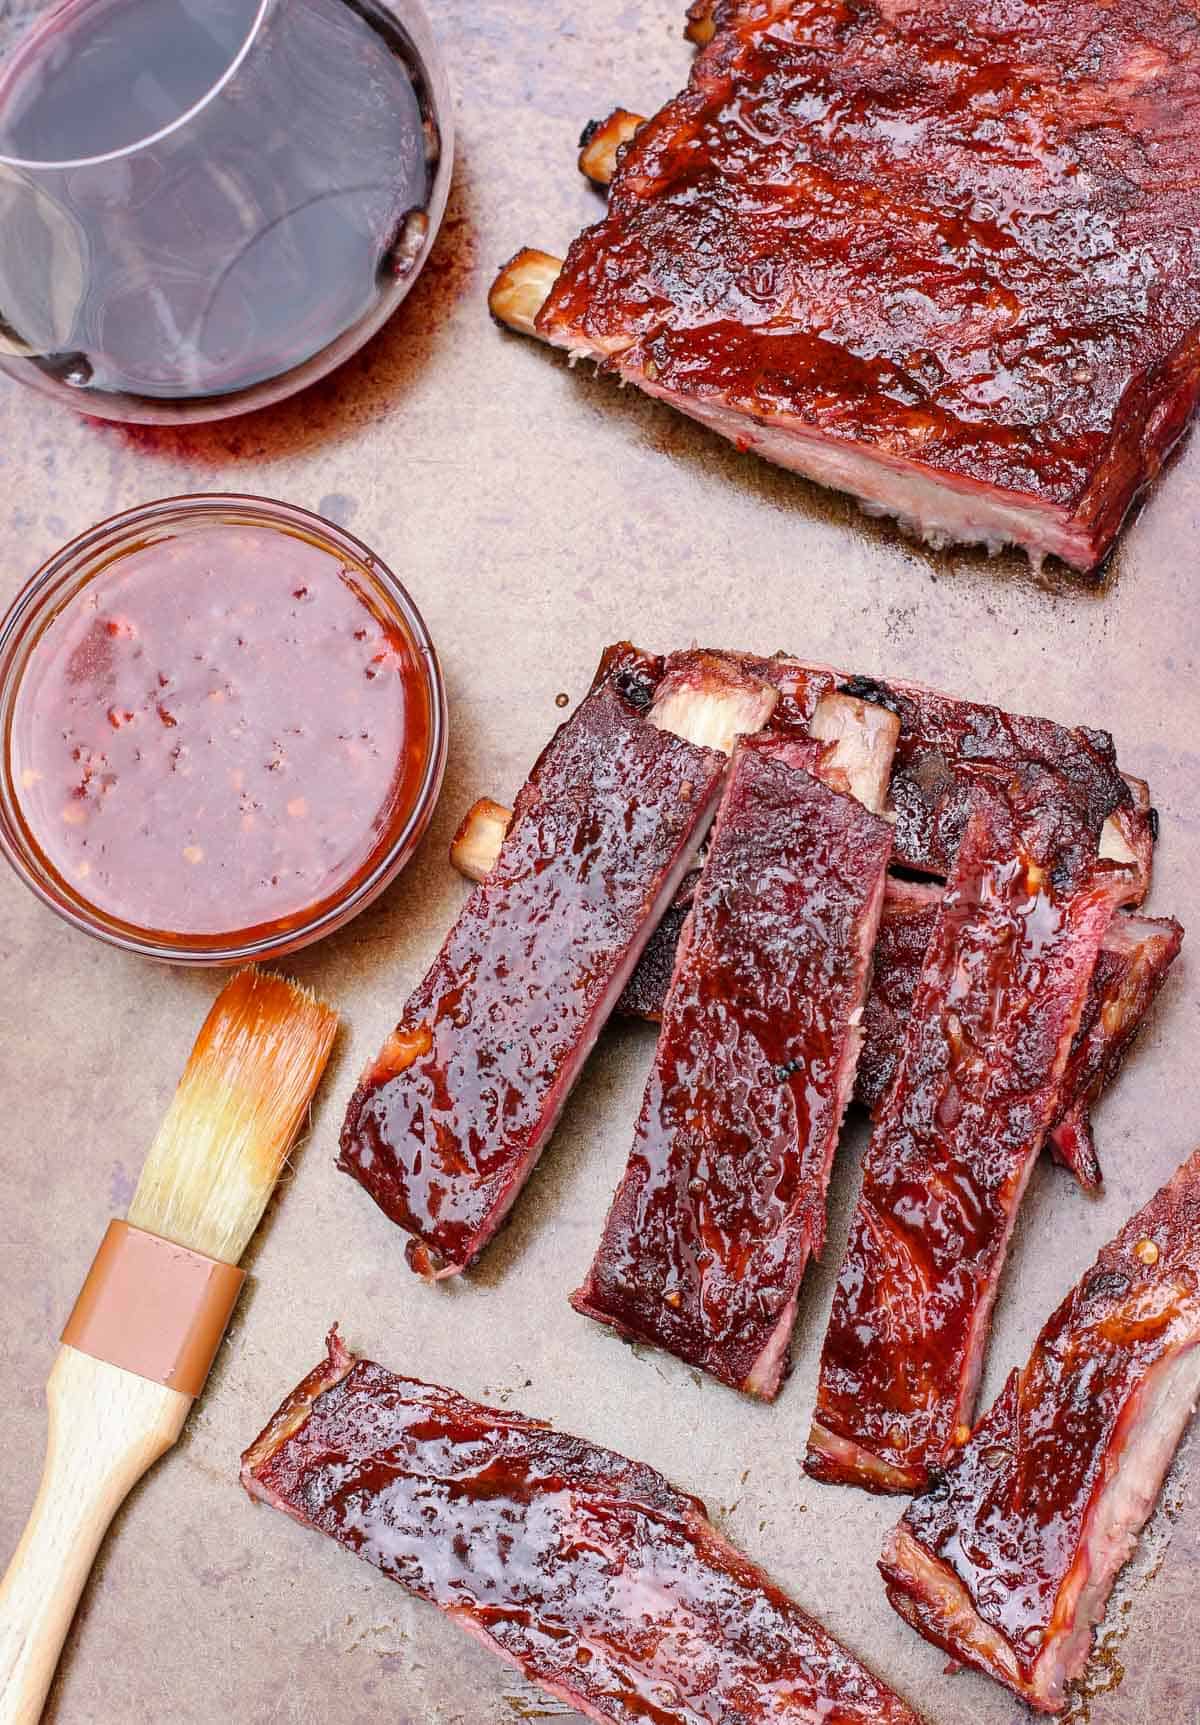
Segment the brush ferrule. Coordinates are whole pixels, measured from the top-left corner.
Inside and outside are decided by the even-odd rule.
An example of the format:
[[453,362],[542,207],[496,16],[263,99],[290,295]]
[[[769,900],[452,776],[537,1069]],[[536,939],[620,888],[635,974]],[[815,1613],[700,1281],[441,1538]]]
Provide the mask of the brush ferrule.
[[112,1220],[60,1339],[70,1347],[191,1397],[200,1395],[245,1278],[242,1270],[116,1219]]

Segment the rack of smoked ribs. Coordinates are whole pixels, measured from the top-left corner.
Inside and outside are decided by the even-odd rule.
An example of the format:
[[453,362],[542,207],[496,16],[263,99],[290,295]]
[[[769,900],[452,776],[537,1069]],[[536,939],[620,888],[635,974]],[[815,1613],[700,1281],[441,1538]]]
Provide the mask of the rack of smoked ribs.
[[621,108],[584,130],[579,168],[608,191],[607,211],[559,256],[525,247],[498,272],[488,302],[496,319],[668,404],[745,450],[851,496],[931,543],[1016,544],[1037,564],[1049,553],[1083,573],[1100,568],[1141,492],[1153,481],[1200,399],[1200,270],[1196,269],[1200,194],[1191,168],[1200,77],[1192,11],[1165,0],[1017,0],[838,5],[799,0],[695,0],[686,32],[699,49],[687,87],[647,118]]
[[[1114,1078],[1181,946],[1179,924],[1144,914],[1158,826],[1146,784],[1122,771],[1107,735],[789,657],[694,649],[659,657],[622,642],[606,650],[588,693],[545,746],[510,809],[485,798],[464,818],[450,856],[475,885],[432,965],[352,1096],[340,1161],[407,1236],[410,1266],[428,1280],[468,1271],[516,1201],[606,1020],[621,1013],[658,1022],[657,1044],[626,1166],[574,1307],[624,1336],[665,1349],[745,1394],[773,1400],[784,1378],[806,1262],[824,1245],[827,1185],[846,1106],[857,1097],[875,1123],[827,1330],[805,1467],[818,1480],[917,1495],[884,1555],[889,1598],[922,1633],[1051,1711],[1082,1666],[1119,1562],[1149,1513],[1200,1382],[1200,1161],[1193,1161],[1129,1226],[1045,1328],[1029,1364],[972,1433],[992,1304],[1024,1187],[1043,1147],[1088,1187],[1100,1183],[1089,1108]],[[700,1506],[637,1464],[353,1359],[338,1343],[247,1454],[248,1488],[366,1556],[593,1718],[625,1721],[623,1696],[657,1682],[664,1721],[708,1718],[688,1689],[678,1647],[699,1649],[717,1699],[743,1684],[749,1720],[786,1692],[799,1718],[915,1717],[709,1528]],[[653,1648],[630,1627],[668,1546],[673,1575],[686,1576],[686,1611]],[[957,1515],[987,1529],[1023,1606],[1007,1614],[947,1532]],[[1095,1406],[1081,1426],[1079,1380],[1100,1327],[1108,1354]],[[537,1528],[551,1535],[556,1561],[509,1562]],[[602,1598],[584,1573],[598,1550],[621,1586]],[[761,1646],[735,1628],[744,1611],[773,1627]],[[1070,1536],[1051,1549],[1033,1536],[1053,1513]],[[546,1519],[565,1516],[582,1546]]]

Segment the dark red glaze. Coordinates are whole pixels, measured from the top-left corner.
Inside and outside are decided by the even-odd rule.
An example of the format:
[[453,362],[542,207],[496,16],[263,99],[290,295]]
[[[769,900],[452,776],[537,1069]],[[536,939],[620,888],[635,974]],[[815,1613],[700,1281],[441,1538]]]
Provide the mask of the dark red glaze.
[[760,737],[739,745],[679,949],[630,1159],[587,1279],[572,1301],[577,1310],[694,1363],[730,1385],[771,1399],[784,1374],[800,1284],[809,1256],[823,1244],[827,1183],[859,1047],[858,1015],[864,1002],[891,846],[890,825],[816,778],[824,750],[810,739]]
[[1074,822],[1080,838],[1097,844],[1110,819],[1136,860],[1131,866],[1130,902],[1140,902],[1148,886],[1153,847],[1151,811],[1137,808],[1131,786],[1119,772],[1112,739],[1106,731],[1061,725],[1046,719],[1007,712],[995,706],[962,700],[914,684],[854,676],[843,685],[851,692],[893,709],[902,722],[889,795],[896,819],[895,861],[905,867],[943,877],[949,874],[972,804],[973,788],[982,782],[1004,788],[1014,773],[1037,785],[1048,815],[1054,810],[1062,833]]
[[[1049,1152],[1089,1191],[1098,1188],[1102,1181],[1089,1115],[1100,1094],[1111,1086],[1146,1019],[1180,949],[1184,930],[1176,920],[1122,913],[1114,917],[1102,946],[1060,1089],[1059,1112],[1046,1140]],[[893,875],[888,878],[873,959],[872,977],[862,1023],[863,1039],[855,1074],[854,1100],[875,1112],[894,1079],[928,944],[936,926],[943,886],[935,881],[912,881]],[[617,1007],[624,1016],[660,1021],[679,941],[697,876],[686,879],[673,906],[656,929]]]
[[[1061,1085],[1058,1113],[1047,1139],[1048,1150],[1087,1189],[1098,1189],[1102,1179],[1091,1130],[1090,1111],[1100,1094],[1112,1084],[1179,952],[1184,930],[1173,918],[1156,919],[1124,913],[1114,917],[1101,947]],[[874,958],[873,981],[864,1016],[864,1039],[856,1076],[855,1098],[874,1112],[879,1107],[899,1067],[906,1027],[930,939],[936,926],[942,888],[936,884],[893,879],[889,880]]]
[[873,976],[863,1018],[863,1044],[856,1073],[855,1100],[874,1112],[889,1089],[899,1065],[913,1003],[929,944],[937,925],[943,890],[940,882],[915,882],[893,877],[888,881],[873,962]]
[[[942,0],[726,1],[713,9],[717,30],[684,91],[644,125],[622,153],[605,219],[576,239],[538,323],[546,338],[606,360],[626,377],[786,465],[870,464],[876,501],[921,521],[930,491],[1020,516],[1010,536],[1090,569],[1104,557],[1136,493],[1155,475],[1200,395],[1200,188],[1194,170],[1200,90],[1200,21],[1184,0]],[[836,471],[826,482],[866,490]]]
[[911,1505],[889,1542],[881,1566],[893,1605],[930,1640],[995,1677],[1042,1710],[1054,1713],[1065,1704],[1064,1686],[1080,1673],[1090,1651],[1092,1624],[1102,1616],[1116,1571],[1128,1556],[1151,1509],[1200,1385],[1200,1159],[1197,1153],[1106,1248],[1043,1328],[1025,1368],[1015,1373],[947,1471]]
[[1056,1108],[1059,1087],[1096,958],[1119,896],[1108,867],[1088,861],[1078,846],[1064,849],[1035,787],[1021,811],[982,794],[960,845],[913,1004],[901,1064],[873,1133],[823,1352],[818,1396],[806,1467],[814,1477],[883,1491],[919,1489],[943,1463],[972,1408],[988,1323],[1018,1204]]
[[1064,1075],[1062,1089],[1063,1105],[1047,1140],[1055,1157],[1073,1170],[1084,1186],[1096,1187],[1102,1182],[1090,1121],[1090,1110],[1101,1093],[1112,1084],[1179,952],[1184,931],[1175,918],[1115,917],[1094,970],[1080,1025]]
[[639,670],[634,661],[620,662],[553,737],[522,788],[498,862],[469,898],[429,972],[351,1100],[341,1139],[340,1168],[356,1177],[389,1217],[412,1235],[409,1264],[422,1275],[443,1275],[466,1268],[491,1238],[532,1170],[579,1072],[666,905],[695,859],[727,764],[724,756],[654,728],[617,687]]
[[660,1022],[675,965],[676,952],[682,930],[690,910],[699,876],[699,871],[693,871],[682,882],[673,902],[653,932],[618,1002],[618,1015]]
[[486,1407],[348,1355],[334,1336],[329,1357],[300,1385],[242,1460],[246,1490],[330,1537],[448,1615],[531,1679],[593,1720],[632,1725],[920,1725],[919,1717],[710,1526],[703,1504],[648,1467],[514,1413]]

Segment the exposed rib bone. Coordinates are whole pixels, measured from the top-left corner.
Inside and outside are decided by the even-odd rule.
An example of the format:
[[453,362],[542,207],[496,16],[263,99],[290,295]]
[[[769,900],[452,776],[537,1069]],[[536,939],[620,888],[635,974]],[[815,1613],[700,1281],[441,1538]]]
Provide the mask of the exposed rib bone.
[[504,265],[495,279],[489,294],[489,310],[496,320],[518,333],[538,337],[535,320],[562,267],[562,259],[537,249],[525,247]]
[[835,786],[839,775],[845,782],[836,787],[847,791],[874,814],[883,814],[887,800],[893,759],[900,728],[900,717],[886,708],[835,692],[820,699],[808,727],[811,736],[830,745],[818,776]]
[[605,186],[610,185],[616,170],[618,152],[636,133],[645,122],[645,117],[617,107],[602,121],[589,123],[582,136],[578,164],[581,172],[595,184]]
[[477,882],[485,879],[495,864],[505,835],[512,818],[512,810],[486,797],[480,799],[468,810],[455,835],[450,848],[450,862],[461,874]]
[[712,40],[716,30],[715,15],[716,0],[693,0],[688,11],[688,22],[684,31],[685,38],[699,48],[707,46]]
[[779,689],[747,673],[733,674],[730,661],[701,651],[672,655],[647,720],[658,729],[670,731],[694,745],[714,749],[731,756],[737,736],[755,733],[765,725],[779,699]]

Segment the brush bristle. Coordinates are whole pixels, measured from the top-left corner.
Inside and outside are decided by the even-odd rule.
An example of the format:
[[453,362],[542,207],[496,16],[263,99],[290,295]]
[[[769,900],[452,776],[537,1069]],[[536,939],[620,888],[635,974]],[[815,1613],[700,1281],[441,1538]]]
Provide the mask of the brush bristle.
[[127,1217],[130,1223],[227,1263],[237,1263],[256,1228],[325,1067],[337,1028],[337,1015],[309,991],[282,978],[250,969],[237,974],[219,994],[197,1039],[172,1102],[147,1159]]

